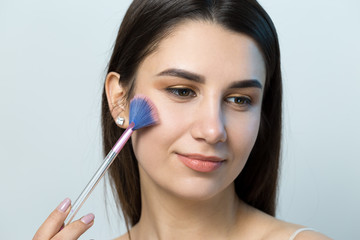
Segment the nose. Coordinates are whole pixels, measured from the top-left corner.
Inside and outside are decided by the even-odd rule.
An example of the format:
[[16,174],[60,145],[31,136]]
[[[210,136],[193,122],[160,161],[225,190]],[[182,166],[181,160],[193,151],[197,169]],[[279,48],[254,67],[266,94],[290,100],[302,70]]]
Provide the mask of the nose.
[[191,134],[193,138],[207,142],[209,144],[215,144],[219,142],[226,142],[227,136],[225,126],[225,117],[222,111],[221,105],[221,101],[216,101],[212,99],[210,100],[203,99],[200,103],[196,111],[191,129]]

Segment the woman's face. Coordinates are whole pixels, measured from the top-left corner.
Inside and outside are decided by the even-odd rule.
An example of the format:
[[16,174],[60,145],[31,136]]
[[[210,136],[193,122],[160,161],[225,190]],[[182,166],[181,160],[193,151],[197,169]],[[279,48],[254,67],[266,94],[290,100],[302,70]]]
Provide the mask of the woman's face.
[[157,107],[160,121],[158,125],[136,131],[131,138],[135,154],[138,160],[142,187],[161,190],[184,198],[202,200],[209,199],[232,185],[234,180],[242,170],[254,145],[258,132],[260,120],[262,98],[265,81],[265,65],[259,49],[254,41],[246,35],[229,31],[217,24],[194,21],[189,21],[178,26],[171,35],[161,41],[154,53],[145,58],[137,71],[135,94],[142,94],[148,96]]

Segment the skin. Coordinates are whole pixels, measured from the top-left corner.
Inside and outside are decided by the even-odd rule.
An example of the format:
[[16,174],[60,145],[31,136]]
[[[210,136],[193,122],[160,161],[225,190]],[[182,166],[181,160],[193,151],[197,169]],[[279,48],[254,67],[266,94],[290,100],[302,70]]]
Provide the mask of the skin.
[[[258,48],[247,36],[233,33],[215,25],[191,22],[178,27],[171,37],[163,40],[155,53],[145,59],[138,69],[135,93],[148,96],[154,103],[158,110],[160,123],[154,127],[135,132],[132,139],[135,154],[139,162],[140,177],[142,189],[143,209],[138,229],[139,239],[149,235],[155,239],[176,239],[192,239],[195,235],[197,239],[214,239],[229,235],[233,230],[228,228],[237,222],[237,215],[235,210],[239,209],[239,202],[235,195],[233,181],[243,168],[257,137],[260,119],[262,94],[262,89],[257,87],[245,88],[229,88],[236,83],[250,79],[255,79],[263,86],[265,81],[265,66]],[[178,156],[185,154],[198,154],[217,157],[224,160],[218,169],[209,173],[196,171],[184,165]],[[201,76],[202,82],[196,82],[168,73],[170,69],[178,69]],[[182,226],[174,230],[171,226]],[[240,104],[234,101],[240,99]]]
[[[214,23],[194,21],[188,21],[176,27],[170,36],[161,41],[156,51],[145,59],[137,70],[135,94],[141,94],[150,98],[157,108],[160,120],[159,125],[136,131],[132,137],[133,148],[139,163],[142,201],[142,213],[139,223],[131,229],[132,239],[287,239],[301,226],[282,222],[243,203],[235,194],[233,181],[242,170],[255,142],[259,128],[263,90],[266,74],[264,61],[260,51],[255,42],[248,36],[230,31]],[[190,168],[179,160],[179,155],[194,153],[209,156],[216,156],[224,160],[219,168],[214,171],[203,173]],[[119,74],[110,73],[107,80],[108,100],[111,106],[117,105],[126,92],[126,87],[119,85]],[[314,232],[304,232],[297,237],[302,240],[301,235],[309,239],[327,239]],[[244,87],[230,87],[250,79],[258,81],[258,86]],[[128,119],[127,113],[113,108],[114,120],[119,115]],[[190,74],[198,75],[199,81],[188,80]],[[117,239],[129,239],[126,234]]]
[[74,221],[65,227],[64,226],[64,222],[71,209],[71,205],[63,209],[64,203],[63,205],[63,201],[57,208],[53,210],[53,211],[39,228],[35,234],[32,240],[58,240],[62,239],[73,240],[77,239],[87,230],[95,223],[93,218],[90,222],[86,221],[81,221],[82,218]]
[[[154,103],[158,110],[160,123],[154,127],[136,132],[132,137],[134,151],[138,160],[142,175],[144,189],[153,188],[173,196],[190,200],[201,201],[210,199],[226,189],[233,181],[242,169],[255,142],[259,126],[262,92],[259,88],[239,89],[229,89],[234,82],[243,79],[258,78],[263,82],[265,77],[262,59],[256,48],[244,37],[229,33],[222,36],[218,34],[218,29],[214,29],[213,36],[206,35],[201,29],[201,25],[191,27],[184,25],[174,36],[164,40],[156,53],[148,57],[140,67],[138,72],[135,92],[148,96]],[[206,174],[191,170],[178,160],[178,154],[189,154],[194,153],[209,156],[215,156],[225,160],[221,167],[212,173]],[[205,83],[195,83],[181,77],[164,75],[158,76],[162,71],[175,68],[202,75]],[[253,106],[233,103],[231,97],[245,97],[253,99]],[[220,45],[221,41],[228,41],[230,46],[239,41],[249,45],[249,51],[242,51],[242,47],[235,49],[224,44]],[[207,47],[200,47],[209,36],[211,40]],[[238,60],[252,58],[253,64],[245,63]],[[246,64],[245,68],[250,72],[244,72],[239,68],[234,68]],[[252,50],[257,52],[253,57]],[[155,139],[158,144],[152,144]],[[215,46],[218,51],[213,51]]]
[[[144,59],[137,71],[136,78],[135,94],[142,94],[150,98],[157,108],[160,121],[157,125],[135,131],[132,137],[133,148],[139,164],[142,204],[142,210],[140,222],[130,230],[132,239],[250,239],[288,239],[296,229],[303,227],[278,220],[247,205],[236,196],[233,181],[242,170],[246,162],[257,137],[260,122],[261,106],[266,73],[264,61],[260,51],[255,42],[248,36],[230,31],[214,23],[194,21],[188,21],[177,26],[170,36],[160,42],[156,51]],[[124,101],[127,91],[126,87],[119,84],[119,74],[113,72],[108,74],[105,86],[109,105],[114,120],[119,116],[126,118],[125,129],[128,125],[128,105]],[[181,155],[200,154],[204,156],[216,156],[221,163],[218,168],[208,172],[199,171],[189,167],[181,161]],[[40,236],[54,225],[46,237],[39,237],[33,239],[59,239],[57,232],[70,209],[60,214],[57,209],[45,222],[36,234]],[[92,225],[77,221],[64,228],[60,233],[68,234],[66,239],[75,239]],[[303,232],[296,239],[320,240],[329,238],[314,232]],[[242,86],[246,80],[251,80],[252,85]],[[127,234],[116,239],[129,239]],[[195,82],[194,75],[198,78]]]

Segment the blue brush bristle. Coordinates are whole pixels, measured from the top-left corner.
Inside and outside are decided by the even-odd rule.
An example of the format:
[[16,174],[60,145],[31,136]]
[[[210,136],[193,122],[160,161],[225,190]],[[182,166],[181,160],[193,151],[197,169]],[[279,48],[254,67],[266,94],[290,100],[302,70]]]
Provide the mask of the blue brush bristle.
[[130,101],[130,105],[129,122],[134,122],[135,125],[133,129],[134,130],[149,126],[157,123],[158,122],[157,111],[154,105],[147,97],[141,95],[137,95]]

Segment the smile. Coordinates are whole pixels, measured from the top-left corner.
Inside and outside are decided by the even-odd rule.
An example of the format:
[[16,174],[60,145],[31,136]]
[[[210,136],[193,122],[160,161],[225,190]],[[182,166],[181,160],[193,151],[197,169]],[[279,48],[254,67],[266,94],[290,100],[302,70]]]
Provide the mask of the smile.
[[205,156],[198,154],[181,154],[177,153],[179,160],[183,162],[186,166],[196,171],[201,172],[211,172],[216,170],[221,167],[225,160],[218,157],[210,156]]

